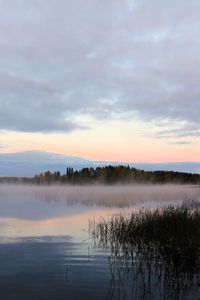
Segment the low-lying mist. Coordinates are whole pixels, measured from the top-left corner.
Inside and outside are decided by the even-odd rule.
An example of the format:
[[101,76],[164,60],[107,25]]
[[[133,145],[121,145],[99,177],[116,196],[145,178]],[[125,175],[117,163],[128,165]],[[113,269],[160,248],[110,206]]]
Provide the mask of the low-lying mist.
[[196,185],[175,185],[171,184],[159,185],[138,185],[140,184],[132,185],[115,185],[111,186],[105,185],[78,186],[66,185],[67,186],[59,185],[44,186],[24,185],[4,185],[0,185],[0,196],[1,200],[8,198],[17,198],[21,197],[26,198],[36,198],[44,201],[53,202],[65,202],[70,205],[79,203],[85,205],[94,205],[110,207],[115,206],[121,207],[130,206],[153,206],[153,207],[164,204],[170,203],[177,204],[183,201],[192,200],[200,201],[200,187]]

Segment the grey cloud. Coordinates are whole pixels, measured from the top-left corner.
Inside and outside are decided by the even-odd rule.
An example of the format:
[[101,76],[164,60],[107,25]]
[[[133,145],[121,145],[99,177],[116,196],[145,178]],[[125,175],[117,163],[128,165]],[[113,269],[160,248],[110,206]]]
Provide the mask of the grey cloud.
[[[181,125],[176,127],[176,128],[171,129],[167,129],[158,131],[157,132],[154,136],[154,137],[159,138],[168,138],[170,139],[175,137],[180,138],[197,137],[197,138],[200,137],[200,129],[198,124],[194,123],[188,123]],[[182,141],[177,142],[180,144],[181,142]]]
[[63,102],[58,100],[59,91],[54,89],[44,82],[39,82],[35,80],[24,79],[10,74],[0,74],[0,86],[1,94],[6,100],[1,102],[0,119],[0,128],[3,129],[18,130],[26,132],[35,132],[68,131],[84,128],[65,118],[65,112],[63,109]]
[[184,141],[177,141],[171,144],[183,145],[187,145],[194,144],[192,142]]
[[9,153],[0,154],[0,163],[1,167],[0,172],[0,176],[33,176],[40,173],[48,170],[52,171],[56,171],[60,170],[62,174],[66,172],[66,167],[68,166],[72,167],[77,170],[86,167],[93,167],[109,165],[127,165],[148,171],[158,170],[173,171],[189,172],[196,173],[200,173],[200,162],[183,162],[149,163],[134,163],[122,162],[100,161],[94,161],[85,159],[81,157],[67,156],[48,152],[30,151],[27,152]]
[[199,15],[200,3],[195,0],[160,1],[160,0],[145,1],[112,0],[108,1],[88,0],[84,1],[84,6],[81,0],[70,1],[60,0],[18,0],[17,2],[0,0],[0,8],[3,13],[0,23],[0,101],[1,108],[0,117],[0,128],[24,131],[68,131],[82,127],[73,121],[75,114],[90,114],[97,118],[112,118],[114,113],[128,118],[131,112],[136,113],[143,120],[158,120],[162,119],[184,121],[190,124],[195,124],[197,128],[190,131],[186,129],[184,136],[189,135],[199,135],[200,88],[199,84],[200,66],[199,54],[200,50],[199,34],[200,22]]

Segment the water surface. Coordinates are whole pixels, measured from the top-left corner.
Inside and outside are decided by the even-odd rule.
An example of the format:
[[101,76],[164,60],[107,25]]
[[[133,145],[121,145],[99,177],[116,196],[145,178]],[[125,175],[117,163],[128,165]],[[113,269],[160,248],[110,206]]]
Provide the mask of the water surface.
[[[122,213],[127,214],[142,207],[153,207],[172,203],[176,204],[189,199],[200,199],[200,187],[167,185],[159,186],[155,185],[143,186],[83,186],[73,187],[55,186],[45,187],[23,186],[9,186],[1,185],[0,190],[0,287],[2,299],[17,299],[21,300],[34,299],[134,299],[141,299],[140,285],[133,285],[133,279],[122,272],[123,279],[119,273],[116,265],[110,259],[109,249],[99,249],[94,247],[88,233],[88,222],[92,219],[108,218],[114,214]],[[113,277],[113,266],[120,276]],[[159,299],[159,293],[154,293],[153,299]],[[143,299],[151,299],[149,295]],[[194,296],[191,292],[190,299]]]

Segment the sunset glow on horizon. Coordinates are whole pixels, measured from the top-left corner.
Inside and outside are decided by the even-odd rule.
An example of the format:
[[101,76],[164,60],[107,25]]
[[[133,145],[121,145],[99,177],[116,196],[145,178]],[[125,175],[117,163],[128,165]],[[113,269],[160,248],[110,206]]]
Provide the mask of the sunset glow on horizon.
[[66,155],[76,156],[94,160],[126,162],[167,162],[200,161],[199,152],[200,154],[200,147],[197,138],[190,138],[190,143],[177,143],[168,139],[164,140],[155,139],[151,137],[135,134],[128,128],[129,123],[124,129],[124,133],[119,123],[119,127],[114,130],[108,126],[108,129],[105,128],[105,134],[103,134],[103,129],[101,127],[86,131],[79,131],[65,135],[60,133],[58,134],[27,133],[5,132],[2,136],[7,147],[1,149],[1,153],[12,153],[28,151],[41,151]]
[[38,151],[86,158],[91,160],[121,162],[200,162],[200,141],[199,113],[200,105],[199,72],[200,63],[199,56],[200,47],[199,38],[200,21],[198,11],[200,3],[196,1],[166,1],[111,0],[105,5],[104,1],[86,0],[83,6],[81,1],[47,0],[29,1],[19,0],[16,6],[12,0],[0,2],[2,14],[0,30],[1,37],[0,42],[0,155],[28,151]]

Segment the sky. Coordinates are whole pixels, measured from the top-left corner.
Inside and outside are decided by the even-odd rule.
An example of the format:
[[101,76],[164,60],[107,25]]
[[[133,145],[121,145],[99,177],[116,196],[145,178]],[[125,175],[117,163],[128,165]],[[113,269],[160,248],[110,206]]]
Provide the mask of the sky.
[[86,159],[107,161],[159,163],[164,162],[200,162],[200,125],[199,121],[200,103],[200,0],[194,0],[111,0],[107,1],[101,0],[0,0],[0,154],[19,153],[30,151],[48,152],[62,155],[82,157]]

